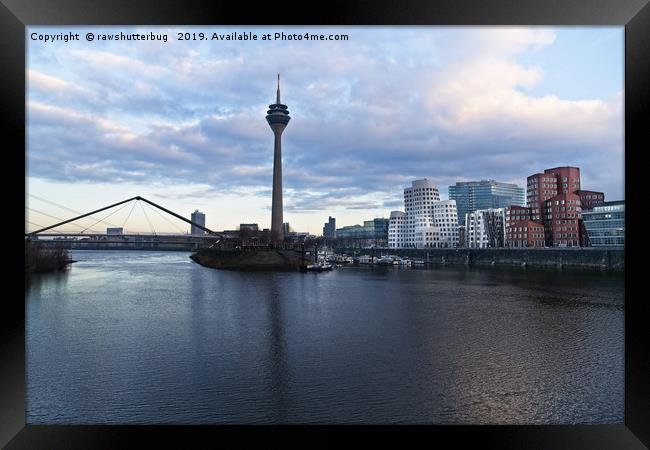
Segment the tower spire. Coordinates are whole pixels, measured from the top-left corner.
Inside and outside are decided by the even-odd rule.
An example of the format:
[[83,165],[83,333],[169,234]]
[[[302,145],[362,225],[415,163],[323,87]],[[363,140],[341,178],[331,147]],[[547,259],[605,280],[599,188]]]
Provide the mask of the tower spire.
[[280,98],[280,75],[278,72],[278,82],[277,91],[276,100],[276,104],[280,104],[281,103]]

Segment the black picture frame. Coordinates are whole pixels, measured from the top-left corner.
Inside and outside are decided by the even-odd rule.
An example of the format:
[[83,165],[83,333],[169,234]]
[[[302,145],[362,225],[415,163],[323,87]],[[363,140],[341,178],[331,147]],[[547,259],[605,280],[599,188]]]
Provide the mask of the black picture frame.
[[[300,431],[304,446],[321,442],[312,440],[332,431],[358,431],[366,438],[381,440],[396,437],[401,443],[405,433],[417,433],[430,444],[450,437],[456,445],[471,442],[487,448],[569,449],[640,449],[650,445],[650,392],[648,385],[650,374],[647,321],[650,317],[647,297],[642,288],[642,223],[644,169],[640,159],[650,147],[647,128],[650,114],[650,7],[647,0],[537,0],[448,0],[442,1],[334,0],[324,3],[280,1],[260,3],[188,0],[182,2],[170,0],[0,0],[0,107],[5,165],[2,180],[6,197],[5,236],[8,243],[5,273],[13,281],[14,288],[2,299],[0,333],[0,444],[9,449],[65,448],[72,449],[137,447],[155,441],[161,444],[188,447],[186,440],[198,437],[215,447],[225,442],[223,437],[235,437],[241,444],[260,433],[270,438],[283,431],[283,441],[294,436],[285,432]],[[156,25],[371,25],[625,25],[625,188],[627,237],[625,271],[625,425],[528,426],[328,427],[299,427],[139,426],[25,426],[25,333],[24,298],[17,280],[25,275],[19,254],[24,254],[17,235],[24,236],[24,201],[14,201],[24,187],[25,161],[25,27],[31,25]]]

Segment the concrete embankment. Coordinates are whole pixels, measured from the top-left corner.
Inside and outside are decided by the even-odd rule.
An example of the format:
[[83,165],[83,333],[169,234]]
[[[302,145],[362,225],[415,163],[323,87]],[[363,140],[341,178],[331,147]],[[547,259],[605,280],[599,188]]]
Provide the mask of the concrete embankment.
[[[439,264],[479,266],[513,266],[546,268],[603,270],[619,272],[623,272],[625,268],[625,254],[624,249],[603,248],[580,248],[508,249],[504,248],[484,249],[376,249],[374,251],[375,256],[391,254],[414,259],[421,259],[433,264]],[[350,254],[372,254],[373,250],[369,249],[354,249],[349,248],[336,250]]]
[[263,248],[259,249],[202,249],[191,255],[190,258],[203,266],[220,269],[237,270],[297,270],[308,263],[307,262],[300,251],[276,249]]

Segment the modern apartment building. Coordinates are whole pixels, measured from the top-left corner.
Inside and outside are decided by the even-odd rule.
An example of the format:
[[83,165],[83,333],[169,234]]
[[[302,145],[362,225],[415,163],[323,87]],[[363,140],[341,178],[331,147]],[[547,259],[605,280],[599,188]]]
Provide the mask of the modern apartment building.
[[[580,168],[567,166],[548,169],[541,173],[533,174],[527,178],[527,206],[528,211],[526,221],[533,221],[539,225],[511,224],[518,229],[536,227],[543,224],[545,246],[554,247],[577,247],[586,245],[584,227],[582,220],[582,214],[583,210],[594,207],[604,201],[604,196],[603,192],[581,190]],[[507,231],[506,239],[515,234],[520,235],[522,233],[512,233]],[[539,245],[535,237],[534,244]]]
[[446,248],[458,246],[458,216],[455,200],[449,200],[441,201],[437,187],[432,181],[425,179],[412,181],[411,186],[404,189],[404,198],[405,212],[393,211],[389,220],[388,237],[388,244],[390,248]]
[[391,211],[389,220],[388,239],[388,244],[390,248],[402,248],[406,247],[406,213],[401,211]]
[[513,205],[505,209],[505,246],[518,248],[527,247],[545,247],[546,244],[544,224],[540,221],[532,221],[532,208]]
[[581,214],[580,197],[576,194],[564,193],[555,196],[545,202],[545,222],[547,234],[550,238],[550,245],[558,247],[577,247],[581,246],[582,235],[581,234]]
[[466,214],[465,218],[464,235],[464,246],[470,248],[493,248],[505,246],[505,208],[491,208],[489,209],[477,210],[471,213]]

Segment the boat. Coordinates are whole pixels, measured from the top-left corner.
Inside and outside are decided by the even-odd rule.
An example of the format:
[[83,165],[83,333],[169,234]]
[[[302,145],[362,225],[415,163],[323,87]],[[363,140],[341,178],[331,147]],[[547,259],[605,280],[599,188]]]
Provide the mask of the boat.
[[414,265],[424,265],[425,263],[425,261],[424,260],[416,259],[417,260],[413,260],[412,263]]
[[336,255],[335,262],[338,264],[349,264],[354,262],[353,258],[348,256],[344,254],[345,255]]
[[372,264],[373,262],[373,260],[371,256],[367,255],[363,255],[359,257],[359,264]]
[[334,266],[326,262],[322,262],[324,263],[320,263],[310,264],[306,266],[306,270],[309,271],[318,272],[332,270]]
[[392,265],[393,263],[393,258],[389,256],[383,256],[378,260],[377,264],[382,265]]

